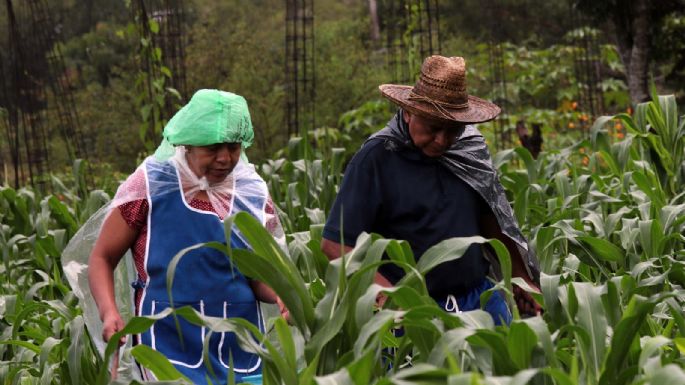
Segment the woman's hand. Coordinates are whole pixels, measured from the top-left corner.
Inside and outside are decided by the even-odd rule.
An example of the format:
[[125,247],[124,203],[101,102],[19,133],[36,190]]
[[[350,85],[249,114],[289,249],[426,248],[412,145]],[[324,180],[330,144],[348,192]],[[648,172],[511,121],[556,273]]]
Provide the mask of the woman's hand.
[[[105,342],[108,342],[113,335],[118,332],[122,330],[125,325],[125,323],[116,309],[106,314],[103,318],[103,328],[102,335]],[[125,345],[126,341],[126,336],[122,336],[119,342],[119,346]]]
[[[115,269],[125,252],[133,245],[138,234],[137,230],[132,229],[125,221],[119,208],[113,208],[104,222],[99,236],[89,258],[88,269],[89,288],[97,305],[100,317],[103,323],[103,339],[108,342],[112,335],[122,329],[125,324],[120,315],[116,305],[113,274]],[[126,338],[122,337],[120,345],[126,342]]]
[[285,305],[280,298],[281,297],[276,297],[276,303],[278,306],[281,315],[290,325],[291,323],[290,315],[289,311]]

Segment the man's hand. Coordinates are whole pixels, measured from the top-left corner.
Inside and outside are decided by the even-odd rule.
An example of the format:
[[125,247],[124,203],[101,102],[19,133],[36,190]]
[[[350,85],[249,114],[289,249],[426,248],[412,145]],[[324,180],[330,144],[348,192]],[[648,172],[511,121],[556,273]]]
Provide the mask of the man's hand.
[[382,309],[385,304],[387,300],[387,295],[382,292],[379,292],[376,297],[375,305],[378,310]]
[[[388,287],[388,288],[393,286],[391,282],[377,271],[374,277],[374,283],[375,283],[383,287]],[[387,296],[384,292],[379,292],[376,298],[376,305],[378,309],[382,309],[385,304],[387,300]]]
[[[347,253],[353,249],[351,246],[343,245],[334,241],[324,238],[321,244],[321,249],[323,252],[331,261],[341,257],[342,254]],[[392,283],[386,278],[378,272],[376,272],[373,282],[383,287],[393,287]],[[381,291],[376,298],[376,305],[378,309],[382,309],[387,300],[387,295]]]
[[[519,277],[525,281],[531,288],[539,293],[540,289],[531,279],[525,266],[524,260],[520,253],[519,249],[515,242],[510,238],[503,234],[494,214],[482,216],[480,223],[484,238],[495,238],[501,241],[506,247],[511,257],[512,269],[512,277]],[[521,314],[534,316],[542,313],[542,308],[534,300],[530,294],[514,284],[513,289],[513,293],[516,304]],[[521,121],[520,126],[516,129],[524,130],[527,134],[527,130]]]
[[[519,311],[522,315],[535,316],[542,314],[542,309],[540,306],[526,290],[516,285],[513,285],[513,292],[515,301]],[[539,288],[536,284],[529,280],[526,280],[526,283],[533,289],[538,292],[540,292]]]
[[[102,334],[104,342],[108,342],[113,335],[123,329],[125,323],[117,310],[115,310],[110,312],[103,317],[103,329]],[[126,341],[126,336],[122,336],[119,342],[119,346],[125,345]]]

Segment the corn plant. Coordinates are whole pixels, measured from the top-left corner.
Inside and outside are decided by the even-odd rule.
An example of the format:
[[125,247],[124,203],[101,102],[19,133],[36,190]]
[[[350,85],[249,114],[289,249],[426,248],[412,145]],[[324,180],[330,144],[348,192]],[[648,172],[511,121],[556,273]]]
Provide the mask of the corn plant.
[[[650,136],[638,141],[632,134],[621,142],[611,143],[603,127],[609,117],[597,121],[592,138],[562,150],[545,153],[535,161],[524,148],[498,154],[495,160],[514,203],[515,212],[541,257],[544,272],[541,279],[545,317],[516,318],[509,327],[494,327],[490,318],[481,311],[447,315],[427,295],[421,277],[437,261],[457,257],[464,246],[484,239],[452,239],[431,249],[416,263],[406,242],[381,239],[373,235],[361,235],[354,250],[332,263],[320,252],[321,224],[291,235],[290,253],[287,257],[249,215],[235,217],[235,225],[250,241],[254,250],[226,250],[242,272],[272,285],[291,310],[293,325],[289,328],[279,319],[265,335],[239,321],[205,319],[190,309],[175,310],[181,315],[221,331],[237,331],[245,344],[264,357],[264,383],[273,384],[509,383],[572,384],[625,384],[683,380],[684,290],[684,252],[685,196],[662,183],[653,163],[642,160],[645,152],[660,140],[658,133],[644,129]],[[374,301],[381,288],[372,283],[373,274],[382,263],[395,263],[406,269],[407,277],[387,293],[389,301],[386,307],[374,310]],[[506,276],[496,287],[510,293],[511,278]],[[497,250],[506,272],[508,256],[505,250]],[[517,157],[523,169],[512,168],[511,158]],[[385,252],[391,260],[380,259]]]
[[98,190],[89,193],[84,190],[81,163],[76,162],[74,179],[81,182],[68,189],[58,178],[53,177],[55,195],[40,197],[29,189],[0,188],[0,248],[3,260],[0,269],[0,379],[3,384],[26,383],[65,384],[94,384],[101,361],[90,341],[77,300],[64,277],[59,256],[70,238],[93,212],[109,199],[106,193]]
[[312,148],[310,144],[297,136],[290,140],[288,146],[288,157],[274,160],[268,160],[260,167],[268,186],[274,201],[280,209],[279,215],[284,228],[287,234],[306,229],[313,224],[323,224],[327,212],[333,204],[337,191],[337,187],[340,183],[344,157],[344,150],[340,148],[330,148],[330,156],[325,160],[311,158],[310,152]]
[[[268,283],[283,299],[291,312],[292,326],[273,316],[265,333],[243,320],[205,317],[190,308],[170,308],[153,317],[133,317],[119,335],[140,333],[161,317],[173,314],[217,332],[235,332],[244,347],[264,358],[264,384],[644,384],[685,383],[685,291],[685,259],[684,126],[672,97],[660,96],[636,108],[636,114],[600,118],[594,124],[591,137],[566,148],[544,152],[536,160],[523,148],[500,152],[494,159],[516,216],[540,258],[543,316],[522,319],[516,313],[511,326],[495,326],[485,311],[446,313],[427,295],[423,275],[441,261],[457,258],[471,242],[491,244],[504,267],[504,279],[495,286],[511,301],[511,285],[522,281],[511,278],[509,255],[500,243],[477,237],[447,240],[431,248],[417,263],[407,243],[364,233],[350,253],[332,263],[320,251],[322,224],[333,199],[349,149],[330,150],[341,143],[324,137],[336,131],[324,130],[303,139],[293,139],[283,158],[265,162],[261,168],[284,218],[289,240],[289,254],[284,253],[254,219],[242,213],[226,222],[226,231],[240,231],[249,241],[253,250],[229,250],[224,244],[198,245],[222,249],[244,274]],[[69,238],[107,194],[61,185],[56,180],[55,195],[43,197],[28,189],[0,189],[0,244],[3,254],[0,294],[0,383],[103,384],[110,382],[109,365],[116,346],[110,343],[102,359],[94,348],[79,307],[63,276],[58,256]],[[184,383],[184,379],[161,353],[140,345],[123,352],[151,370],[165,383]],[[407,277],[392,289],[382,289],[371,282],[375,271],[384,263],[395,263],[404,269]],[[623,140],[614,142],[606,126],[618,118],[629,131]],[[382,308],[375,306],[376,294],[384,290],[389,299]]]

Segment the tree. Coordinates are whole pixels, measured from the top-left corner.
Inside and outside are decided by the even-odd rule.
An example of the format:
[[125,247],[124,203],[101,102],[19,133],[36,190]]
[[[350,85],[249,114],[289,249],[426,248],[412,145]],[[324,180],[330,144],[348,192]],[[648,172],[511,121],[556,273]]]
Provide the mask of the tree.
[[377,8],[377,0],[368,0],[369,11],[369,15],[371,23],[371,30],[370,37],[373,42],[377,42],[380,41],[380,28],[378,15]]
[[577,0],[576,5],[580,11],[600,22],[608,22],[614,39],[625,69],[631,101],[635,104],[649,100],[648,84],[651,54],[657,42],[655,37],[663,22],[668,15],[674,12],[685,12],[685,4],[679,0],[610,0],[606,1],[586,0]]

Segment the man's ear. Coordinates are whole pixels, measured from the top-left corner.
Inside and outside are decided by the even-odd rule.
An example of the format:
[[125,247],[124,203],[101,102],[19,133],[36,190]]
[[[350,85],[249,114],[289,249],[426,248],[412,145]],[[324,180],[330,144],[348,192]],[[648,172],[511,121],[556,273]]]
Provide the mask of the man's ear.
[[412,116],[406,109],[403,109],[403,119],[406,124],[409,124],[410,121]]

